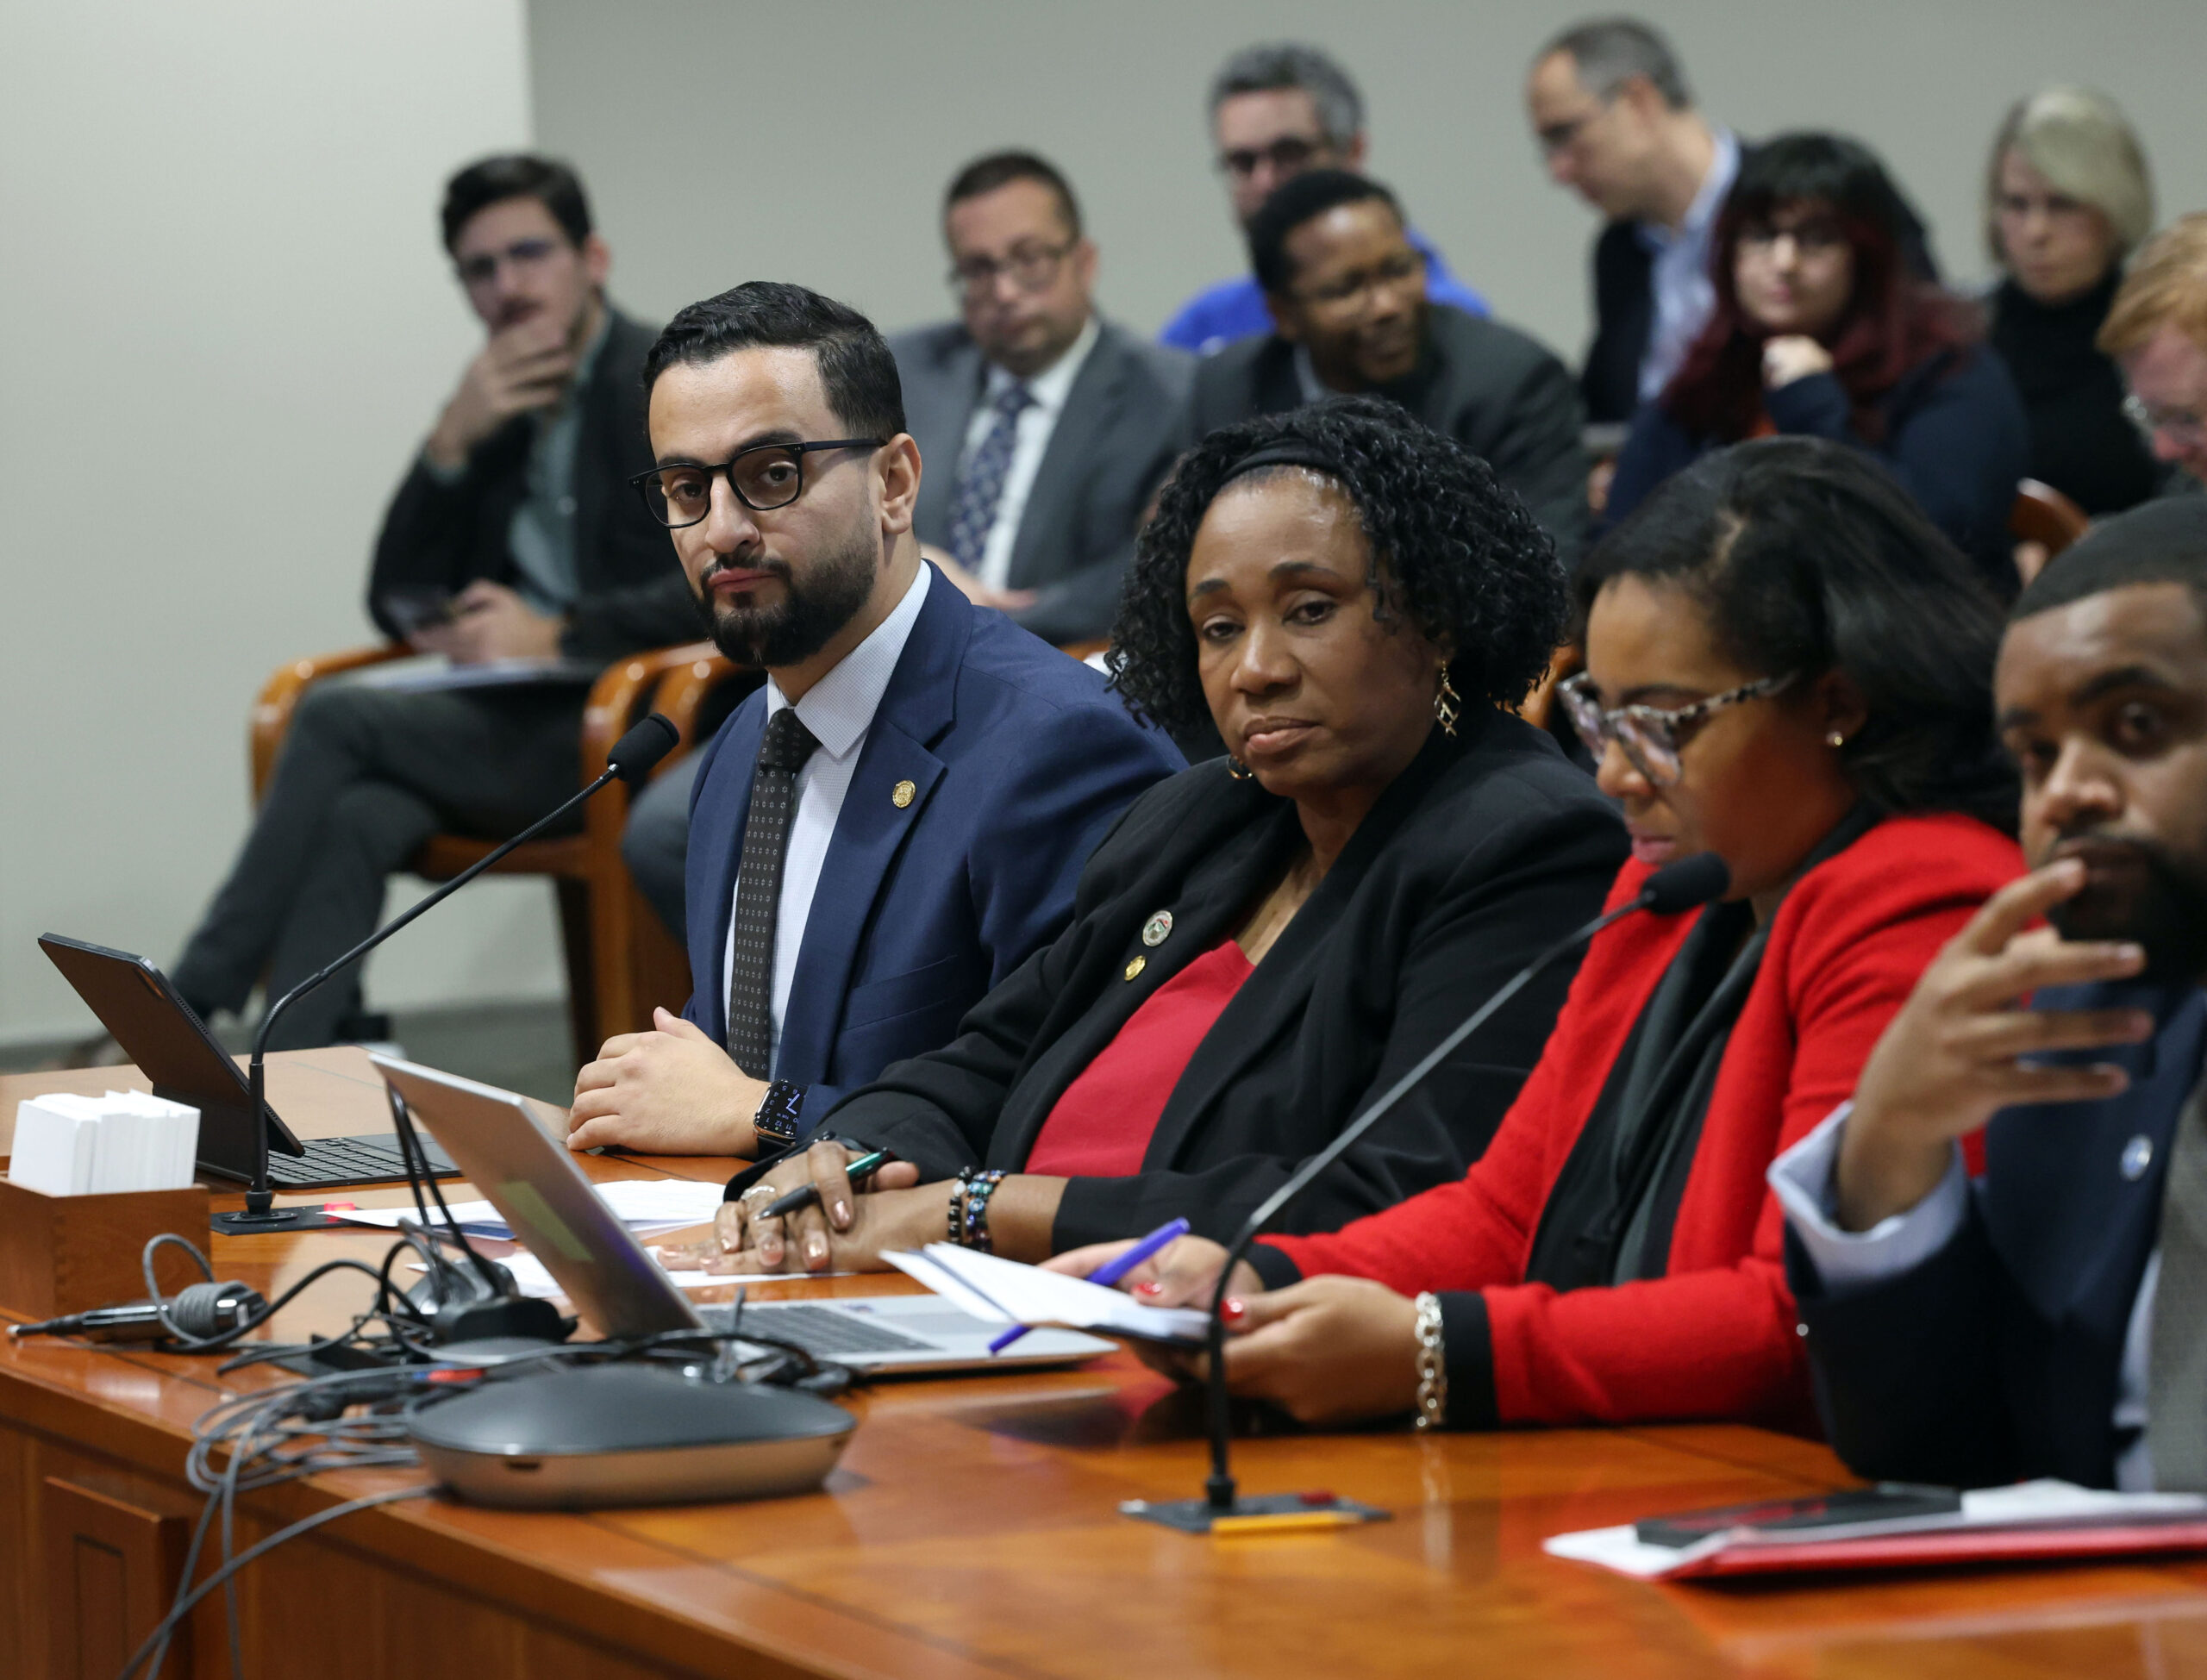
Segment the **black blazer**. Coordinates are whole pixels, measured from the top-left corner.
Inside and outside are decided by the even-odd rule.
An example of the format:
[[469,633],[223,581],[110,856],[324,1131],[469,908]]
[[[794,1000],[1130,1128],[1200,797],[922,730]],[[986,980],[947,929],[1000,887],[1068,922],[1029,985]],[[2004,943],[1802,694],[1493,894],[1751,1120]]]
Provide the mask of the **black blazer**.
[[[697,608],[669,538],[625,480],[652,464],[640,372],[656,331],[610,310],[610,325],[582,398],[582,420],[573,478],[578,596],[569,612],[562,651],[573,658],[610,660],[639,649],[693,640],[702,633]],[[458,482],[443,484],[417,459],[391,502],[377,542],[368,590],[369,612],[387,635],[401,634],[384,608],[384,596],[398,587],[435,588],[451,594],[481,578],[510,586],[518,576],[508,542],[512,517],[523,495],[533,422],[519,415],[477,446]]]
[[[1820,1408],[1833,1445],[1852,1470],[1866,1477],[1977,1487],[2043,1476],[2111,1487],[2116,1450],[2111,1423],[2123,1342],[2147,1261],[2157,1244],[2166,1161],[2178,1117],[2200,1076],[2207,993],[2129,986],[2048,990],[2038,999],[2043,1008],[2153,1007],[2162,1023],[2153,1040],[2073,1058],[2123,1065],[2133,1082],[2124,1093],[2105,1102],[2011,1109],[1995,1116],[1986,1134],[1986,1163],[1963,1227],[1941,1252],[1900,1277],[1830,1294],[1789,1230],[1786,1269],[1808,1339]],[[2140,1138],[2151,1151],[2144,1169],[2131,1176]]]
[[[1552,537],[1566,565],[1574,563],[1585,541],[1588,522],[1585,489],[1589,464],[1583,449],[1580,406],[1573,384],[1560,359],[1526,334],[1444,304],[1430,304],[1426,347],[1413,373],[1372,393],[1397,402],[1427,426],[1454,438],[1487,463]],[[1255,415],[1283,412],[1304,405],[1291,342],[1275,334],[1235,341],[1197,363],[1191,403],[1191,434],[1194,438]]]
[[[1358,829],[1347,847],[1202,1041],[1166,1102],[1139,1175],[1072,1181],[1052,1233],[1054,1249],[1141,1233],[1181,1215],[1203,1235],[1227,1239],[1256,1205],[1544,946],[1596,914],[1627,849],[1616,813],[1547,736],[1515,717],[1473,706],[1454,741],[1437,731]],[[975,1163],[1017,1171],[1065,1090],[1158,988],[1235,929],[1301,841],[1295,808],[1212,760],[1172,778],[1139,798],[1097,849],[1079,881],[1072,926],[981,1000],[947,1048],[894,1065],[832,1114],[835,1134],[892,1147],[933,1180]],[[1483,1150],[1541,1052],[1576,965],[1563,961],[1534,981],[1279,1220],[1285,1231],[1327,1231],[1461,1174]],[[1173,914],[1172,933],[1154,948],[1143,945],[1143,924],[1163,909]]]
[[[1181,351],[1148,343],[1099,317],[1097,339],[1071,387],[1029,491],[1013,546],[1008,585],[1038,590],[1037,601],[1011,615],[1023,627],[1052,642],[1079,640],[1108,634],[1144,512],[1182,445],[1185,405],[1194,361]],[[913,523],[922,540],[947,547],[965,436],[988,372],[981,351],[962,324],[953,321],[900,334],[890,340],[903,385],[908,428],[920,446],[923,471]]]

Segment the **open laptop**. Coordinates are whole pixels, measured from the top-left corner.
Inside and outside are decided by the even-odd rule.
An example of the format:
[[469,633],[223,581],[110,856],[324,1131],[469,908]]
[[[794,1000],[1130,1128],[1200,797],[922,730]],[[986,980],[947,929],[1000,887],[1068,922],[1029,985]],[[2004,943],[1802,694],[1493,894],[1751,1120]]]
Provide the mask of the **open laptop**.
[[[542,1263],[572,1302],[607,1338],[628,1338],[686,1329],[726,1329],[732,1308],[695,1306],[594,1191],[568,1149],[541,1129],[520,1096],[379,1054],[372,1059],[422,1126],[435,1134],[472,1184],[504,1215],[516,1240]],[[885,1375],[1069,1364],[1115,1351],[1111,1341],[1064,1329],[1036,1328],[998,1356],[987,1348],[1005,1327],[972,1317],[930,1295],[747,1304],[743,1324],[852,1369]]]
[[[249,1084],[245,1074],[154,964],[142,957],[50,934],[38,940],[41,947],[151,1084],[153,1094],[199,1109],[198,1168],[212,1175],[250,1184],[255,1156]],[[270,1106],[269,1112],[268,1180],[278,1190],[304,1190],[406,1180],[407,1171],[395,1132],[301,1141]],[[456,1175],[453,1162],[429,1148],[430,1168],[439,1177]]]

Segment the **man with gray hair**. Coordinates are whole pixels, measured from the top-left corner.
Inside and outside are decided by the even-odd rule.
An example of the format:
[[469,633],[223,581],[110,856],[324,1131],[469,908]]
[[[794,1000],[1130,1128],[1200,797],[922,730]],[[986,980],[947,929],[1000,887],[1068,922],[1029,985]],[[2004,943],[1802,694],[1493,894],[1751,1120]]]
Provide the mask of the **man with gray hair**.
[[[1335,60],[1316,46],[1273,41],[1245,47],[1231,56],[1211,80],[1207,107],[1218,168],[1226,179],[1235,219],[1243,228],[1276,188],[1306,169],[1322,167],[1362,172],[1367,148],[1363,100],[1354,81]],[[1159,335],[1162,343],[1206,356],[1235,340],[1272,332],[1273,324],[1258,282],[1247,274],[1210,286],[1187,302]],[[1489,313],[1485,301],[1455,278],[1430,241],[1411,229],[1409,240],[1424,259],[1428,297],[1481,316]]]
[[1554,36],[1534,59],[1525,94],[1531,123],[1552,179],[1577,191],[1609,219],[1592,255],[1596,332],[1581,374],[1581,391],[1590,421],[1621,422],[1665,385],[1709,316],[1715,298],[1708,271],[1709,243],[1716,216],[1738,172],[1741,144],[1729,130],[1710,125],[1698,111],[1670,44],[1655,28],[1634,18],[1616,17],[1580,22]]

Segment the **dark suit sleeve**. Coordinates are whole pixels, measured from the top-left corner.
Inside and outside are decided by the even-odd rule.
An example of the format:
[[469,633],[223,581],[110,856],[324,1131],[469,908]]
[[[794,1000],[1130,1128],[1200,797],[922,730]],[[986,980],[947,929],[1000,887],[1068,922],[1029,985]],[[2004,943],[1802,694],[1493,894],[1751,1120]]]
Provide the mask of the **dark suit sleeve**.
[[[579,596],[570,608],[561,640],[561,651],[569,657],[610,662],[631,653],[697,640],[705,634],[696,599],[670,547],[666,556],[666,575],[646,583],[607,588]],[[662,544],[666,541],[664,532],[653,534]]]
[[440,478],[418,455],[390,503],[375,546],[368,587],[368,610],[381,630],[394,640],[403,639],[402,630],[382,610],[383,597],[398,589],[430,589],[453,594],[478,578],[494,575],[496,564],[478,553],[482,501],[490,473],[485,459],[505,447],[503,436],[494,436],[476,451],[466,468],[453,479]]
[[[1414,934],[1395,986],[1395,1011],[1384,1052],[1370,1085],[1334,1123],[1344,1126],[1416,1065],[1561,930],[1593,916],[1624,854],[1623,835],[1614,821],[1593,821],[1585,803],[1573,803],[1518,823],[1504,856],[1473,854],[1435,898]],[[1482,1152],[1540,1055],[1576,969],[1576,956],[1549,966],[1429,1077],[1275,1222],[1283,1231],[1328,1231],[1460,1174]],[[1223,1240],[1302,1164],[1303,1157],[1253,1152],[1194,1170],[1071,1180],[1063,1196],[1052,1239],[1054,1250],[1143,1233],[1181,1215],[1200,1233]]]
[[1786,1237],[1786,1273],[1808,1340],[1818,1404],[1830,1441],[1851,1471],[1867,1477],[1976,1487],[2010,1482],[2023,1473],[1999,1368],[1996,1339],[2007,1283],[1973,1196],[1969,1215],[1953,1240],[1927,1261],[1893,1278],[1829,1291],[1791,1232]]
[[1693,442],[1675,420],[1655,403],[1644,405],[1636,414],[1618,458],[1601,524],[1603,532],[1613,528],[1636,509],[1666,479],[1691,463],[1696,454]]
[[1499,478],[1522,499],[1537,522],[1551,535],[1566,567],[1574,565],[1585,545],[1590,519],[1586,499],[1589,465],[1583,446],[1582,409],[1578,390],[1560,360],[1543,352],[1510,395],[1503,427],[1491,434],[1482,452]]

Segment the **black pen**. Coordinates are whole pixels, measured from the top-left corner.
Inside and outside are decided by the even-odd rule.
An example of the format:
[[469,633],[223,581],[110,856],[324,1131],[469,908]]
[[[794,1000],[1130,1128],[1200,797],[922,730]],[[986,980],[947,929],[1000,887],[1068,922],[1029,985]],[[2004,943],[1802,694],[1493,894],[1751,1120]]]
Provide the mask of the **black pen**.
[[[783,1218],[804,1208],[818,1204],[820,1198],[817,1184],[809,1183],[785,1195],[766,1207],[759,1216],[762,1218]],[[883,1148],[852,1159],[845,1169],[850,1182],[854,1185],[894,1158],[893,1152]]]

